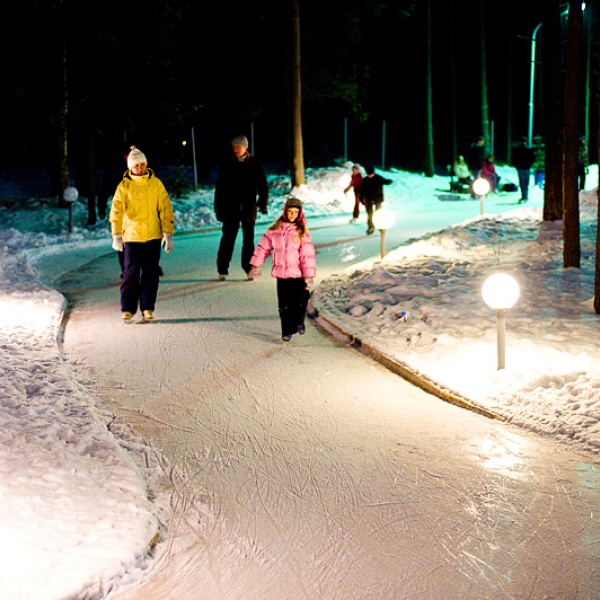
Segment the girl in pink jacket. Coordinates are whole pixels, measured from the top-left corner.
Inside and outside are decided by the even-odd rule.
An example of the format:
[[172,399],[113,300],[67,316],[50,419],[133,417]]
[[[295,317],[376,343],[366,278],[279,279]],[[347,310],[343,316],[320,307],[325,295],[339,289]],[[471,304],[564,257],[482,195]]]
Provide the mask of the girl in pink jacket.
[[282,216],[269,228],[258,244],[250,261],[252,267],[248,277],[254,278],[260,275],[259,269],[263,266],[267,257],[272,254],[272,276],[277,279],[277,288],[278,308],[281,322],[282,340],[289,343],[294,333],[304,334],[306,329],[304,323],[308,302],[310,295],[309,290],[313,283],[316,275],[316,266],[315,249],[308,231],[307,223],[302,211],[302,204],[299,199],[292,197],[286,201]]

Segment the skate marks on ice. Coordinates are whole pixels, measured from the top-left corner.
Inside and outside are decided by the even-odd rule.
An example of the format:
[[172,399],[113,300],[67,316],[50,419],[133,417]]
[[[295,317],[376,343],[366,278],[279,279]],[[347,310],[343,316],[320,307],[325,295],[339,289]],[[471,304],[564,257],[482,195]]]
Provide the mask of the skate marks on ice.
[[[162,598],[167,590],[187,600],[206,588],[206,597],[249,600],[381,598],[484,598],[573,597],[577,590],[593,591],[593,579],[580,576],[597,568],[599,532],[593,523],[594,496],[598,487],[598,474],[553,445],[548,449],[543,441],[437,401],[397,386],[398,378],[366,360],[347,357],[340,365],[336,349],[318,341],[320,365],[330,365],[320,371],[313,357],[315,346],[261,354],[265,368],[248,360],[221,361],[215,372],[203,374],[211,380],[210,390],[188,398],[201,379],[189,382],[185,392],[150,402],[150,413],[161,422],[157,445],[166,450],[179,476],[169,476],[171,509],[169,537],[159,544],[152,572],[126,600]],[[317,370],[318,381],[305,382],[302,391],[280,390],[271,371],[286,354],[293,358],[289,379],[297,382],[306,369]],[[343,366],[348,382],[334,382],[333,372]],[[584,477],[590,482],[589,491],[582,494],[577,482]],[[546,457],[550,450],[555,464],[549,467]],[[369,390],[360,379],[366,375],[371,383]]]
[[165,529],[148,572],[131,574],[137,587],[115,589],[106,600],[222,599],[227,600],[374,600],[395,598],[479,600],[483,598],[594,597],[600,554],[600,534],[594,515],[599,480],[597,472],[558,445],[432,398],[373,361],[310,327],[300,343],[281,347],[273,284],[254,282],[250,287],[221,285],[219,289],[162,300],[165,318],[193,318],[189,323],[149,328],[114,329],[97,339],[102,323],[113,328],[112,305],[72,316],[66,344],[70,356],[96,369],[99,403],[160,455],[160,469],[151,469],[148,478]]

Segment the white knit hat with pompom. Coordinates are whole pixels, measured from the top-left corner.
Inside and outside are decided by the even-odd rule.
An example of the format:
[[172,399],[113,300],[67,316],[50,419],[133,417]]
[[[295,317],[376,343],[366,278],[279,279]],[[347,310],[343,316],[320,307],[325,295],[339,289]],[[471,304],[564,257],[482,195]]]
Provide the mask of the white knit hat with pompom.
[[139,163],[145,163],[147,166],[147,161],[146,157],[143,152],[142,152],[135,146],[131,146],[131,150],[127,158],[127,164],[130,169],[135,165]]

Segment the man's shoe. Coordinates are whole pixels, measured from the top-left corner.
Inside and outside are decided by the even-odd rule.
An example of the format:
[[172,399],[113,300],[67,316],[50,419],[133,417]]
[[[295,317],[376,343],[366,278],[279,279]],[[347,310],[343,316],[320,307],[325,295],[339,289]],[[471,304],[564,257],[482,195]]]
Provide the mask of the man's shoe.
[[133,313],[128,311],[123,311],[122,314],[122,319],[125,320],[131,320],[133,317]]
[[298,334],[303,335],[305,334],[306,330],[305,324],[303,323],[301,323],[298,327]]
[[374,233],[374,228],[370,227],[367,230],[367,235],[370,235]]
[[219,274],[218,277],[219,281],[225,281],[227,277],[227,275],[223,274]]
[[290,342],[292,338],[292,335],[290,334],[286,335],[282,335],[282,340],[285,342]]
[[146,320],[153,320],[154,318],[153,311],[149,310],[144,310],[143,313],[143,318]]

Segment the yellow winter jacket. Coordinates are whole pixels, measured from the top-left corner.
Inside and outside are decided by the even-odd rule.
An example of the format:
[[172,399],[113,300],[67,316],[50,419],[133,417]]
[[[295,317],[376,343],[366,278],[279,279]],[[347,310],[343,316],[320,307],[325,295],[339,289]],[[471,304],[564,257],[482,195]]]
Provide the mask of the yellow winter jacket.
[[162,182],[151,169],[147,169],[147,173],[142,176],[133,176],[129,170],[125,173],[113,197],[110,214],[111,232],[112,236],[122,234],[124,242],[145,242],[155,239],[162,239],[163,233],[174,234],[174,214],[169,196]]

